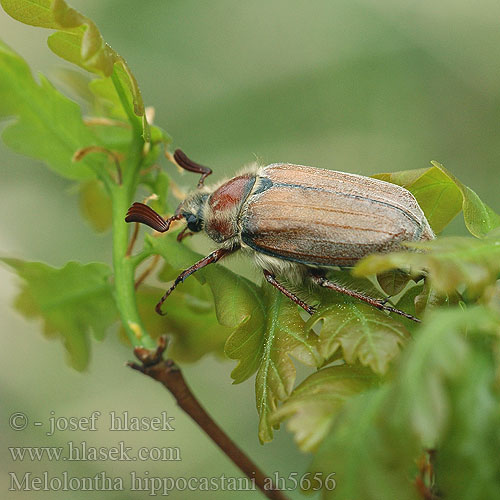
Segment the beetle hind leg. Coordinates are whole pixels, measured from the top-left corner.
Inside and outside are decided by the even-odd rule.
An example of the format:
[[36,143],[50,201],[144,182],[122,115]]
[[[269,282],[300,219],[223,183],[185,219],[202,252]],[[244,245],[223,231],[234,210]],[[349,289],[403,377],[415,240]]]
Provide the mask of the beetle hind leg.
[[303,301],[277,281],[275,275],[265,269],[263,271],[265,277],[268,282],[295,303],[301,307],[307,312],[312,315],[315,311],[314,307],[309,305]]
[[341,285],[337,284],[318,274],[312,274],[312,281],[321,286],[358,299],[380,310],[383,310],[394,313],[416,322],[420,323],[421,320],[392,306],[387,305],[387,299],[383,300],[375,299]]
[[386,305],[391,299],[392,296],[386,296],[385,298],[381,299],[374,299],[382,305]]

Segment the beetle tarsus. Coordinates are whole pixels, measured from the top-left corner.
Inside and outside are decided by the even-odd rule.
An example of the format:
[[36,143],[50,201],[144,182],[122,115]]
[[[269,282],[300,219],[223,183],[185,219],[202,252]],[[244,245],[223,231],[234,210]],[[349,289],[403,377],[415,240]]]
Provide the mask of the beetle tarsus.
[[187,230],[190,229],[186,226],[177,236],[177,241],[180,242],[185,238],[191,236],[192,236],[196,233]]
[[176,288],[178,284],[184,282],[185,279],[195,272],[210,264],[217,262],[224,257],[238,248],[232,249],[221,248],[216,250],[187,269],[180,274],[175,280],[173,285],[167,290],[158,303],[155,308],[155,311],[160,315],[166,315],[161,311],[161,307],[172,291]]
[[264,269],[263,272],[266,279],[269,283],[290,299],[295,303],[301,307],[307,312],[312,315],[315,311],[315,308],[309,305],[303,301],[277,281],[274,275],[268,270]]
[[377,303],[378,302],[382,305],[386,305],[389,301],[391,297],[389,296],[388,296],[383,299],[377,299]]
[[380,310],[394,313],[418,323],[421,323],[421,320],[405,312],[391,306],[389,306],[384,302],[362,294],[362,293],[356,291],[335,283],[327,279],[323,276],[317,275],[311,275],[314,282],[321,286],[358,299]]

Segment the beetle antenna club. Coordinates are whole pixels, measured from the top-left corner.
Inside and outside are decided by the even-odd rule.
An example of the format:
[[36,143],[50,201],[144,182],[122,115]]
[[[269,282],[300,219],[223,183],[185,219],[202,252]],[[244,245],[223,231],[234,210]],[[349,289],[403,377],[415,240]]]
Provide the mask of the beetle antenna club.
[[[145,204],[134,203],[127,213],[125,221],[143,223],[160,232],[167,232],[173,220],[185,219],[187,227],[178,236],[178,241],[191,234],[203,231],[217,246],[216,250],[180,274],[158,304],[156,310],[160,315],[162,304],[179,283],[195,272],[239,250],[251,256],[264,273],[267,282],[312,315],[315,310],[280,283],[278,278],[282,276],[294,286],[299,286],[308,280],[314,284],[356,298],[380,310],[400,315],[416,322],[421,320],[383,302],[328,280],[325,276],[328,270],[334,267],[350,267],[366,255],[406,249],[403,243],[433,239],[434,235],[423,212],[412,194],[403,187],[380,180],[353,174],[298,165],[278,163],[262,167],[257,166],[213,187],[193,191],[180,204],[172,217],[165,219]],[[212,173],[211,169],[193,162],[180,150],[176,150],[174,156],[177,163],[186,170],[202,175],[197,187],[202,187],[206,177]]]
[[186,154],[182,150],[178,149],[174,153],[174,158],[178,165],[182,168],[191,172],[198,173],[202,174],[197,186],[199,189],[203,186],[205,180],[208,175],[212,174],[212,170],[210,168],[201,165],[188,158]]
[[171,222],[182,219],[182,215],[179,213],[174,214],[171,218],[165,219],[150,207],[142,203],[136,202],[129,208],[125,220],[127,223],[136,222],[144,224],[159,232],[165,232],[169,230]]

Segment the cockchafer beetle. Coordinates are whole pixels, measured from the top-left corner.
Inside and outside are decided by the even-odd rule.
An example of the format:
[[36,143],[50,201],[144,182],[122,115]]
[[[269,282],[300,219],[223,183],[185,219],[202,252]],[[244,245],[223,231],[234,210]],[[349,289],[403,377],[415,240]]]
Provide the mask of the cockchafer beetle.
[[162,304],[179,283],[198,270],[239,250],[251,256],[262,270],[267,281],[311,315],[315,310],[280,283],[276,278],[283,276],[294,287],[309,280],[318,285],[354,297],[382,310],[393,312],[418,322],[418,319],[381,301],[331,281],[325,276],[329,268],[353,266],[358,260],[371,253],[401,250],[402,243],[433,239],[434,235],[424,214],[413,195],[402,187],[383,181],[355,174],[285,163],[251,167],[232,178],[209,188],[203,185],[205,178],[212,173],[211,169],[193,162],[181,150],[175,150],[174,158],[178,165],[187,170],[202,174],[197,190],[186,197],[180,204],[172,217],[165,219],[145,204],[135,202],[127,213],[126,222],[137,222],[145,224],[159,232],[167,232],[172,221],[185,219],[188,225],[178,236],[179,241],[189,234],[204,231],[217,245],[217,249],[180,274],[155,307],[160,315]]

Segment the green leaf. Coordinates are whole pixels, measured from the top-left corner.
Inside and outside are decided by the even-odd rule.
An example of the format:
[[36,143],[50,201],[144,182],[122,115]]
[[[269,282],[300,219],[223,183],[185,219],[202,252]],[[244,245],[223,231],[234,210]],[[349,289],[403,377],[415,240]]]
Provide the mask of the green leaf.
[[94,109],[97,115],[102,115],[122,119],[126,119],[127,115],[111,78],[98,78],[90,81],[88,87],[94,98]]
[[83,73],[79,70],[63,66],[51,69],[51,75],[68,90],[69,94],[86,102],[93,102],[94,97],[89,88],[90,82],[92,81],[90,75]]
[[466,368],[450,390],[450,411],[451,421],[447,428],[435,457],[434,465],[438,489],[443,498],[452,498],[458,500],[476,500],[500,498],[500,455],[498,451],[500,447],[500,415],[499,408],[500,400],[497,385],[495,391],[494,368],[487,354],[475,351],[468,356]]
[[371,368],[376,374],[383,374],[387,372],[390,362],[398,357],[402,347],[409,338],[409,333],[403,324],[384,313],[369,305],[353,299],[343,298],[344,302],[324,303],[319,307],[317,312],[307,321],[306,328],[311,330],[322,321],[318,347],[322,358],[329,359],[341,349],[343,359],[350,364],[360,363]]
[[[258,355],[259,368],[256,377],[256,397],[257,409],[260,417],[259,428],[259,438],[262,443],[271,441],[273,437],[273,431],[271,421],[271,414],[276,410],[278,401],[286,399],[292,391],[296,376],[295,366],[290,358],[292,356],[302,363],[311,366],[319,366],[322,361],[316,349],[317,336],[310,332],[305,333],[304,322],[299,313],[297,306],[281,293],[265,283],[262,292],[266,306],[266,312],[264,330],[259,340],[259,348],[253,352]],[[245,342],[241,331],[236,334],[241,346]],[[237,340],[232,338],[233,343]]]
[[138,290],[137,295],[138,309],[148,332],[154,339],[166,333],[169,337],[167,356],[181,362],[194,362],[210,352],[222,355],[224,351],[224,344],[231,330],[219,324],[216,317],[212,297],[203,297],[206,287],[201,286],[199,282],[193,279],[188,281],[171,296],[164,307],[167,316],[159,316],[154,309],[156,304],[164,292],[161,288],[142,285]]
[[103,232],[109,229],[112,223],[112,208],[111,199],[102,182],[95,180],[91,180],[79,186],[79,196],[80,208],[84,216],[90,223],[93,228],[98,232]]
[[455,306],[459,304],[461,299],[460,295],[455,291],[448,293],[439,293],[430,285],[430,281],[426,280],[422,289],[414,298],[415,313],[418,317],[422,317],[425,311],[430,308],[449,306]]
[[436,491],[444,498],[471,500],[497,497],[499,489],[499,462],[498,449],[500,438],[499,388],[495,370],[498,359],[491,355],[498,343],[499,317],[485,307],[476,307],[466,310],[452,308],[430,314],[402,356],[392,379],[380,386],[350,397],[331,426],[330,431],[317,452],[311,470],[323,473],[323,478],[332,472],[336,473],[337,486],[334,491],[323,491],[324,498],[349,500],[355,498],[380,500],[394,497],[396,491],[398,499],[417,499],[417,491],[413,478],[417,473],[415,462],[423,448],[432,447],[436,449]]
[[0,41],[0,114],[0,118],[16,117],[17,121],[7,126],[3,133],[3,139],[7,145],[17,152],[43,161],[54,171],[66,178],[82,180],[94,177],[91,169],[100,170],[102,163],[93,155],[76,164],[72,162],[73,154],[79,149],[99,142],[89,129],[84,125],[78,105],[61,94],[40,74],[40,86],[35,82],[29,68],[23,59]]
[[378,381],[377,377],[368,369],[358,366],[347,366],[343,365],[324,368],[306,378],[271,416],[271,424],[278,424],[288,418],[287,429],[295,434],[295,440],[300,448],[306,452],[315,451],[328,433],[336,416],[345,403],[353,396],[365,390]]
[[209,281],[215,299],[217,315],[221,324],[233,327],[234,331],[227,340],[225,347],[225,354],[231,359],[239,360],[237,366],[232,370],[231,375],[235,384],[243,382],[253,375],[258,368],[260,362],[261,342],[265,329],[265,318],[266,310],[260,289],[244,278],[231,273],[221,277],[223,286],[219,287],[215,275],[213,280]]
[[153,199],[150,203],[151,207],[159,213],[165,213],[169,212],[168,194],[170,182],[169,176],[163,170],[159,169],[153,169],[147,176],[143,176],[142,183],[148,186],[157,197],[157,199]]
[[436,233],[441,232],[448,223],[462,210],[467,228],[475,237],[484,237],[491,231],[500,226],[500,216],[480,200],[476,193],[464,185],[438,162],[432,161],[433,166],[427,169],[413,170],[378,174],[373,177],[397,184],[406,188],[414,195],[425,214],[431,226]]
[[133,112],[138,118],[131,119],[135,125],[143,130],[143,135],[146,142],[150,140],[150,131],[145,115],[144,105],[139,87],[135,78],[125,60],[104,41],[101,34],[93,21],[67,5],[64,0],[0,0],[1,5],[7,13],[15,19],[29,25],[59,30],[51,35],[48,40],[49,48],[60,57],[83,68],[88,71],[104,77],[114,76],[113,82],[118,86],[117,91],[122,93],[125,100],[131,102]]
[[[321,473],[323,481],[331,474],[335,472],[336,487],[332,490],[323,489],[323,499],[342,500],[360,499],[365,500],[385,500],[395,498],[399,500],[416,500],[420,498],[410,476],[411,467],[417,450],[409,438],[396,432],[387,425],[387,418],[390,414],[390,409],[387,404],[390,385],[385,385],[378,388],[370,389],[352,397],[348,400],[316,454],[310,470]],[[393,457],[394,453],[399,457],[396,461]]]
[[361,260],[352,271],[355,276],[367,276],[393,269],[404,269],[414,276],[426,271],[432,287],[440,294],[452,294],[459,285],[465,285],[469,294],[473,296],[481,295],[485,289],[496,281],[500,272],[500,239],[487,238],[479,240],[466,237],[449,237],[422,243],[415,243],[408,246],[421,251],[412,251],[372,255]]
[[405,287],[411,278],[408,274],[398,269],[390,270],[376,275],[377,281],[384,292],[389,296],[393,296],[399,294]]
[[409,426],[424,447],[435,447],[442,441],[444,432],[453,412],[450,400],[450,384],[459,379],[469,366],[469,359],[471,355],[471,347],[464,333],[469,336],[480,330],[494,329],[491,315],[486,308],[477,306],[466,310],[451,308],[447,310],[434,311],[420,329],[419,334],[406,351],[397,374],[397,385],[394,397],[396,404],[393,416],[395,420]]
[[425,214],[427,219],[433,230],[437,233],[441,232],[448,223],[461,211],[463,200],[460,190],[453,180],[445,173],[436,166],[426,169],[403,171],[392,173],[377,174],[373,177],[402,186],[409,190],[415,197]]
[[109,281],[111,271],[107,265],[100,263],[82,264],[75,262],[69,262],[60,270],[39,262],[26,262],[16,259],[0,259],[13,268],[24,281],[19,295],[16,300],[16,308],[28,318],[42,318],[44,327],[44,333],[49,336],[57,336],[61,338],[70,357],[71,365],[78,370],[84,370],[88,364],[90,347],[89,334],[91,330],[96,339],[101,340],[109,326],[116,321],[118,315],[112,294],[112,288]]
[[460,190],[463,197],[463,211],[465,224],[470,232],[477,237],[484,237],[489,233],[500,226],[500,215],[496,214],[490,207],[483,203],[475,192],[463,184],[457,179],[441,165],[437,162],[433,161],[434,167],[438,168],[452,179]]

